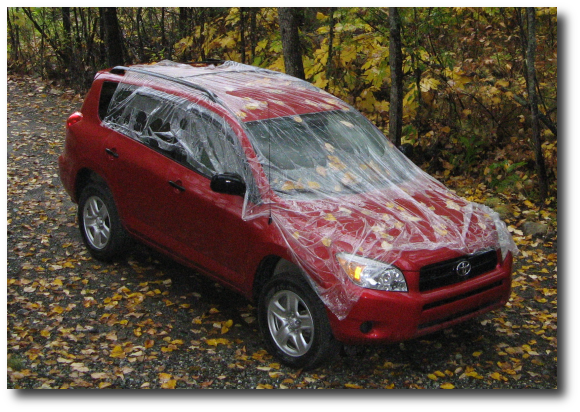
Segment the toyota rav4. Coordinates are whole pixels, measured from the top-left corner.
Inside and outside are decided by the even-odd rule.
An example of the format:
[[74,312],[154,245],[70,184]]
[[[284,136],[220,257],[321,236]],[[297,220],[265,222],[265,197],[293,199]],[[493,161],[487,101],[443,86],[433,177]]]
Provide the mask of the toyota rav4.
[[113,68],[98,73],[82,107],[67,119],[65,149],[59,160],[61,182],[78,206],[78,221],[83,239],[93,258],[108,261],[123,253],[131,237],[218,281],[257,303],[260,328],[269,351],[283,362],[294,367],[313,368],[336,354],[339,343],[358,344],[397,342],[428,334],[500,307],[510,298],[512,256],[517,250],[504,224],[492,210],[458,197],[407,159],[376,127],[347,103],[308,83],[280,73],[232,62],[181,64],[165,61],[155,64]]

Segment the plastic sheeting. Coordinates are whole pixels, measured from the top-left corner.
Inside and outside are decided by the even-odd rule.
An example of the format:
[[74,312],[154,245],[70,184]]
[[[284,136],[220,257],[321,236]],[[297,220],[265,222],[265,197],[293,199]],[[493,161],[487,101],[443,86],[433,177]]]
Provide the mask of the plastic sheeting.
[[[364,290],[355,286],[338,261],[336,254],[351,254],[415,271],[413,260],[422,253],[445,250],[467,255],[491,248],[517,253],[517,249],[505,225],[491,209],[458,197],[407,159],[384,135],[356,110],[344,102],[304,81],[279,73],[232,62],[217,65],[187,65],[163,61],[154,65],[133,66],[125,75],[111,102],[105,124],[147,144],[153,145],[210,177],[216,173],[232,172],[241,175],[248,186],[242,216],[246,220],[269,215],[287,245],[296,264],[314,280],[313,285],[323,301],[337,317],[344,318]],[[147,73],[170,77],[178,80],[170,81]]]

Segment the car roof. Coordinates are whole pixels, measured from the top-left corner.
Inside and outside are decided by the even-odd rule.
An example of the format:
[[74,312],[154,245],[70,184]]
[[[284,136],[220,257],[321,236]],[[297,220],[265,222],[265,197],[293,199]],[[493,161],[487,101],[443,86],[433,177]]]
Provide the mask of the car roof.
[[156,64],[138,65],[126,67],[118,67],[112,70],[113,73],[123,73],[127,76],[139,76],[141,82],[163,83],[165,89],[171,81],[182,91],[189,86],[190,92],[195,94],[204,93],[214,101],[222,105],[244,122],[327,111],[338,110],[350,110],[350,106],[339,99],[307,82],[285,74],[227,60],[221,64],[209,63],[200,63],[186,64],[167,61],[162,61]]

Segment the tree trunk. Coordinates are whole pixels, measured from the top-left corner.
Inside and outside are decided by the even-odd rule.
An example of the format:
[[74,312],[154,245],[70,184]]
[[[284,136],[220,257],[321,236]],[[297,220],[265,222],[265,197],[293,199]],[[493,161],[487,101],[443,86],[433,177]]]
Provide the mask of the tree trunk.
[[11,61],[12,65],[16,65],[20,66],[19,41],[18,31],[18,27],[15,23],[14,26],[11,21],[14,17],[11,18],[10,8],[8,9],[7,18],[8,32],[10,36],[11,49],[10,52],[11,58],[8,60]]
[[107,58],[107,62],[109,66],[115,66],[124,64],[122,41],[117,15],[117,11],[116,7],[105,7],[103,11],[104,25],[106,42]]
[[162,43],[164,59],[169,60],[171,59],[171,46],[167,39],[165,23],[165,7],[161,7],[161,43]]
[[64,52],[69,58],[69,66],[65,68],[68,70],[70,79],[74,76],[73,66],[74,66],[72,57],[73,55],[73,47],[71,26],[70,7],[61,7],[63,23],[63,34]]
[[240,16],[240,45],[241,59],[241,63],[245,64],[246,62],[246,55],[245,26],[245,10],[244,6],[239,8]]
[[251,49],[250,54],[250,64],[254,64],[255,56],[255,51],[257,40],[257,36],[256,17],[258,8],[254,7],[252,9],[251,7],[250,22],[250,40],[251,46],[250,44]]
[[398,147],[401,145],[402,125],[403,76],[402,71],[402,58],[400,28],[400,20],[398,11],[396,7],[389,7],[389,24],[390,28],[389,51],[390,55],[389,60],[391,75],[390,106],[389,115],[389,138],[393,144]]
[[327,82],[325,90],[328,90],[330,84],[330,80],[333,75],[333,67],[332,63],[333,55],[333,46],[334,36],[335,20],[334,15],[336,8],[331,6],[330,11],[330,20],[328,42],[328,52],[326,72],[326,76]]
[[536,87],[535,56],[536,50],[535,7],[526,8],[528,28],[526,61],[527,71],[527,84],[531,116],[532,137],[533,137],[536,168],[538,179],[540,197],[543,202],[546,198],[548,193],[548,187],[546,170],[541,145],[541,141],[538,111],[538,97]]
[[305,79],[304,66],[303,68],[302,56],[299,38],[297,16],[296,17],[297,9],[295,8],[283,7],[278,8],[280,30],[282,42],[284,59],[285,73],[301,79]]

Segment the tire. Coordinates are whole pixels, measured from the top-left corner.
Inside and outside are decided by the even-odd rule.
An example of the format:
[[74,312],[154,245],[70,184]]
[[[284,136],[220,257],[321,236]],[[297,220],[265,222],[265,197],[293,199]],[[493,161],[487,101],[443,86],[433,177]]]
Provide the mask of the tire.
[[284,273],[276,276],[267,282],[261,292],[258,309],[259,325],[268,351],[283,363],[289,366],[306,370],[314,368],[329,360],[333,356],[339,352],[340,344],[334,339],[328,319],[325,306],[307,282],[301,276],[288,273]]
[[89,251],[93,257],[99,260],[107,262],[111,261],[125,252],[130,241],[130,237],[124,228],[121,222],[112,196],[109,190],[101,185],[97,184],[90,184],[83,189],[79,200],[78,215],[79,226],[82,238]]

